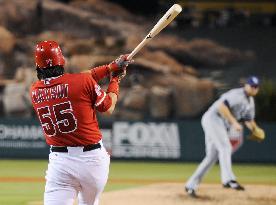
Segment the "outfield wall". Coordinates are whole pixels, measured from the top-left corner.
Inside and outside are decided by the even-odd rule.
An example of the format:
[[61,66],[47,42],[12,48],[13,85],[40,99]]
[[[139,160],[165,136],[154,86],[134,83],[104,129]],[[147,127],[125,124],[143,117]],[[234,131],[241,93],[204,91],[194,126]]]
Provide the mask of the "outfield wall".
[[[185,161],[200,161],[204,156],[205,151],[204,140],[204,134],[199,120],[188,120],[186,121],[162,122],[107,122],[102,122],[102,132],[104,136],[104,143],[114,159],[141,159],[162,160]],[[45,143],[40,127],[37,121],[33,119],[0,119],[0,158],[30,158],[34,159],[41,158],[47,158],[49,148]],[[253,162],[276,163],[276,134],[276,123],[261,123],[260,125],[266,130],[267,136],[266,140],[262,143],[252,142],[245,139],[244,144],[234,155],[233,160],[240,162]],[[245,135],[249,134],[246,131]]]

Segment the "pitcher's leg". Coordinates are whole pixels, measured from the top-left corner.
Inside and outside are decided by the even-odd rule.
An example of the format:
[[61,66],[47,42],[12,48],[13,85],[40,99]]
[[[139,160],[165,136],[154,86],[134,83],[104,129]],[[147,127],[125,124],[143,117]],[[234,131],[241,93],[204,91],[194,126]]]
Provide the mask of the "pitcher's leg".
[[196,190],[198,187],[201,181],[204,176],[215,163],[218,159],[218,154],[215,148],[210,144],[211,145],[207,148],[206,149],[206,155],[205,157],[198,167],[194,173],[189,179],[186,184],[186,187],[190,189]]
[[204,114],[201,121],[201,124],[204,131],[205,137],[205,149],[206,155],[202,162],[200,164],[194,173],[189,179],[186,184],[186,192],[187,190],[187,189],[191,189],[193,191],[197,188],[203,177],[207,172],[213,165],[217,160],[218,158],[218,154],[215,147],[214,146],[212,136],[211,137],[212,132],[210,132],[212,129],[212,124],[210,124],[211,120],[212,120],[209,115]]
[[215,130],[214,130],[216,139],[214,139],[214,143],[218,151],[218,154],[221,172],[221,179],[222,183],[225,183],[231,180],[235,180],[236,177],[235,176],[232,170],[232,149],[231,145],[227,132],[225,128],[219,128]]
[[231,146],[230,148],[226,147],[225,148],[219,151],[219,160],[221,172],[221,180],[223,184],[231,180],[235,180],[236,178],[233,172],[232,167],[231,150]]

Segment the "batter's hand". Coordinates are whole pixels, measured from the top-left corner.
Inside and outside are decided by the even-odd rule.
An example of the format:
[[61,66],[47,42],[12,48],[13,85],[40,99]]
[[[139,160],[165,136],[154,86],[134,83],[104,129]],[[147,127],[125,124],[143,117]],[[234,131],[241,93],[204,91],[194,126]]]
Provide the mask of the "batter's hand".
[[119,71],[125,69],[129,64],[133,62],[133,60],[128,60],[127,58],[129,54],[124,54],[126,55],[121,55],[114,61],[109,64],[109,68],[111,72]]
[[112,72],[111,75],[111,80],[116,80],[119,84],[120,82],[126,75],[126,68],[123,68],[123,69],[116,71]]

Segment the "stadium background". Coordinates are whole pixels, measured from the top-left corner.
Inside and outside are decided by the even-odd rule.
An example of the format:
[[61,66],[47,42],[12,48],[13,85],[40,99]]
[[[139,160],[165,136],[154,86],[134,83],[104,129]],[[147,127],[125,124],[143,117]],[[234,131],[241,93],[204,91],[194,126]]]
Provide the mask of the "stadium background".
[[[180,3],[184,10],[174,23],[152,41],[137,57],[134,65],[129,68],[128,75],[122,85],[122,94],[118,106],[118,110],[113,117],[109,118],[99,116],[105,143],[112,156],[115,168],[111,172],[111,181],[121,179],[116,171],[120,166],[133,171],[129,178],[146,181],[143,185],[156,182],[182,182],[191,174],[196,164],[204,157],[204,138],[200,123],[200,116],[221,93],[233,87],[239,87],[250,74],[258,75],[262,81],[260,93],[256,99],[257,121],[266,130],[267,138],[262,144],[245,140],[243,147],[233,157],[234,165],[241,162],[235,170],[247,184],[253,183],[275,184],[276,142],[276,83],[275,59],[276,47],[276,5],[274,1],[160,1],[124,1],[120,0],[100,1],[95,0],[57,1],[38,0],[26,1],[0,1],[0,115],[0,169],[0,184],[5,190],[0,197],[0,204],[27,204],[34,199],[38,201],[42,196],[43,178],[49,147],[45,144],[39,125],[30,105],[28,97],[28,87],[35,79],[32,50],[37,41],[49,38],[59,41],[64,48],[70,72],[77,72],[103,63],[107,63],[119,54],[131,51],[172,3]],[[173,180],[170,176],[157,176],[155,182],[152,174],[159,171],[151,167],[142,176],[134,170],[148,166],[160,166],[160,175],[166,171],[165,166],[173,173],[178,172]],[[34,183],[36,196],[25,193],[25,197],[15,187],[24,187]],[[219,176],[217,166],[206,182],[219,183]],[[256,170],[266,173],[266,179],[256,179]],[[118,187],[131,187],[140,183],[132,181]],[[13,191],[20,195],[16,202],[9,196]],[[34,173],[29,170],[29,166],[34,167]],[[21,167],[21,172],[12,171]],[[253,178],[248,180],[245,176]],[[157,163],[162,161],[162,166]],[[38,185],[33,182],[38,180]],[[112,190],[118,188],[106,188]]]

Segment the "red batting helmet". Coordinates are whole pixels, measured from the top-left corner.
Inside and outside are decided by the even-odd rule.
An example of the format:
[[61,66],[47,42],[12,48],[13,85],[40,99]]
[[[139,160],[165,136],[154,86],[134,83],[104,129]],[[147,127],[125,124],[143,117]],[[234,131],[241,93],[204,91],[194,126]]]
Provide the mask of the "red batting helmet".
[[41,68],[45,68],[53,66],[58,66],[56,65],[64,66],[65,62],[65,60],[61,50],[58,44],[54,41],[45,41],[38,43],[36,46],[35,55],[35,59],[36,67]]

